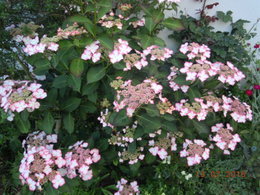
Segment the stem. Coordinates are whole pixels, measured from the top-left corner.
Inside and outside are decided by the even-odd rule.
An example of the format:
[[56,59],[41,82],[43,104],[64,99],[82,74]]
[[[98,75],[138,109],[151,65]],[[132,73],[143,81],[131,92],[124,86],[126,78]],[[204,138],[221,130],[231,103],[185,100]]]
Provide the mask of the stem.
[[207,0],[204,0],[202,8],[200,15],[200,19],[202,19],[204,15],[205,11],[206,4]]

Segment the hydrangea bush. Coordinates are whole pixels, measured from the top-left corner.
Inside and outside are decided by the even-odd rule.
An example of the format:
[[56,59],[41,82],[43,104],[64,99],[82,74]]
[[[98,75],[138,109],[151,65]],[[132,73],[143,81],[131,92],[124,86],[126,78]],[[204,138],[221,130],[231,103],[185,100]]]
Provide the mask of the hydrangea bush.
[[[28,67],[22,81],[12,77],[3,78],[0,84],[0,106],[16,126],[23,138],[30,134],[23,141],[24,151],[19,170],[21,182],[29,187],[30,191],[43,190],[50,183],[54,189],[65,189],[66,184],[81,180],[93,186],[104,179],[101,190],[108,194],[140,194],[137,181],[143,182],[139,171],[152,165],[167,161],[168,164],[185,163],[190,166],[203,163],[212,156],[222,150],[225,155],[229,155],[241,140],[235,129],[237,123],[245,123],[252,120],[252,111],[249,105],[225,92],[230,88],[246,77],[235,62],[219,59],[211,58],[212,50],[210,45],[186,41],[177,51],[167,48],[165,43],[157,34],[165,28],[181,33],[186,27],[179,19],[165,16],[164,11],[177,9],[178,0],[149,0],[132,2],[124,1],[99,0],[97,1],[88,1],[77,8],[78,14],[67,18],[55,34],[41,34],[40,29],[45,27],[33,23],[13,25],[6,29],[12,34],[16,47],[21,49]],[[105,188],[111,185],[115,188]]]

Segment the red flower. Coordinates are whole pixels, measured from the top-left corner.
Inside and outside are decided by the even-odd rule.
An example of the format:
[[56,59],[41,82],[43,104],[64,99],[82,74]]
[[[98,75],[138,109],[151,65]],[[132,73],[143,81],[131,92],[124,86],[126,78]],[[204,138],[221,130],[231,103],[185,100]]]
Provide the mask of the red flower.
[[253,95],[253,91],[251,90],[246,90],[246,92],[245,92],[248,96],[252,96]]
[[256,44],[255,43],[254,48],[258,49],[256,48],[260,48],[260,44]]
[[260,90],[260,85],[254,85],[254,87],[253,88],[257,90]]

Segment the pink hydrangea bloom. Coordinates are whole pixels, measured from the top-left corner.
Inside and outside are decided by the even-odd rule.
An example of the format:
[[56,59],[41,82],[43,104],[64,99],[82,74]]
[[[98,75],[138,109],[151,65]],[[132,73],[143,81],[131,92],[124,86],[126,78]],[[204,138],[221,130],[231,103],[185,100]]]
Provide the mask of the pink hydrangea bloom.
[[143,53],[145,56],[150,55],[151,55],[150,61],[151,60],[153,61],[156,60],[164,61],[172,56],[173,52],[173,51],[167,48],[160,48],[159,46],[153,45],[149,47],[144,50]]
[[209,58],[210,58],[210,52],[211,54],[210,48],[207,47],[209,46],[203,45],[205,44],[201,45],[193,42],[194,43],[188,43],[182,44],[179,50],[180,50],[180,52],[186,55],[187,55],[188,59],[195,59],[193,58],[200,59],[202,61],[204,61]]
[[95,63],[100,60],[101,56],[101,52],[99,51],[100,47],[100,45],[99,41],[96,41],[90,45],[88,45],[86,46],[84,51],[82,55],[81,54],[81,59],[86,60],[90,60],[90,59]]
[[88,143],[82,141],[80,141],[69,147],[70,151],[66,153],[65,157],[67,170],[67,175],[69,178],[73,178],[77,176],[77,172],[78,172],[80,177],[85,181],[91,179],[93,175],[92,171],[90,167],[91,164],[96,163],[101,159],[101,157],[98,149],[87,149],[88,145]]
[[121,178],[121,180],[117,182],[116,188],[117,186],[118,190],[114,195],[123,195],[127,194],[128,195],[139,195],[140,193],[138,183],[136,181],[132,181],[129,185],[127,180],[123,178]]
[[128,42],[124,40],[120,39],[118,39],[118,43],[115,44],[114,49],[113,51],[109,53],[109,57],[112,64],[116,63],[120,61],[124,58],[123,56],[129,53],[132,49],[133,48],[129,47]]
[[205,147],[206,145],[206,143],[202,140],[198,140],[196,139],[192,141],[187,139],[186,139],[184,143],[183,144],[183,149],[184,150],[180,151],[180,157],[184,157],[187,158],[187,162],[189,166],[194,166],[192,165],[200,164],[202,160],[202,159],[207,160],[209,157],[210,149]]
[[217,147],[224,151],[224,154],[230,154],[230,153],[229,149],[233,151],[238,143],[241,142],[240,136],[237,134],[232,134],[233,128],[229,125],[231,124],[226,124],[226,128],[225,129],[224,124],[220,123],[219,123],[214,126],[211,127],[211,131],[217,134],[213,137],[212,136],[212,141],[216,142]]

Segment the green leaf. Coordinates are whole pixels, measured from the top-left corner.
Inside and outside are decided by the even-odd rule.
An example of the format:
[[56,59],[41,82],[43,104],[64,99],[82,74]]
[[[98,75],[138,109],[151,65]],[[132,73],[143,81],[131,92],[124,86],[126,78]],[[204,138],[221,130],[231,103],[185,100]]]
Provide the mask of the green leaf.
[[168,18],[166,19],[161,23],[165,26],[165,27],[175,31],[180,31],[185,29],[185,28],[182,23],[180,19],[174,18]]
[[43,121],[42,122],[40,126],[41,130],[43,130],[48,134],[52,133],[53,127],[55,123],[55,121],[51,113],[50,112],[46,112],[44,115]]
[[178,84],[179,85],[189,85],[192,83],[190,81],[186,81],[186,76],[182,75],[178,75],[174,80],[174,82]]
[[167,131],[172,132],[176,132],[178,130],[175,122],[171,121],[163,121],[162,123],[162,127],[166,129]]
[[194,98],[198,98],[201,97],[201,92],[200,94],[199,90],[194,87],[190,87],[188,93],[187,93],[189,97],[190,100],[193,101],[194,101]]
[[161,126],[161,122],[159,118],[151,117],[147,114],[144,114],[140,116],[137,116],[138,119],[137,120],[139,124],[143,127],[146,133],[150,133],[156,131],[154,130],[158,130]]
[[153,19],[152,17],[146,17],[145,20],[145,26],[150,33],[151,35],[151,33],[155,27],[156,25],[156,24]]
[[105,35],[101,35],[98,39],[100,41],[101,45],[108,49],[113,50],[114,46],[114,44],[113,39],[109,37],[110,36],[103,34]]
[[71,74],[77,77],[80,77],[81,75],[84,71],[84,66],[85,68],[84,63],[85,62],[81,59],[74,59],[71,64],[70,66],[70,70]]
[[71,97],[66,100],[65,101],[62,105],[62,109],[66,111],[71,112],[77,109],[81,102],[81,99],[79,98],[73,97]]
[[102,1],[98,1],[97,4],[100,8],[98,11],[97,17],[97,21],[98,20],[102,17],[112,9],[112,1],[110,0],[100,0]]
[[20,131],[22,133],[28,133],[30,129],[30,127],[31,125],[29,120],[27,119],[23,119],[20,115],[16,115],[18,116],[15,116],[15,122],[17,127]]
[[110,123],[116,126],[125,126],[131,123],[132,119],[130,118],[126,115],[126,111],[124,110],[122,110],[118,112],[114,112],[110,115],[109,119],[109,123]]
[[104,66],[102,65],[97,66],[91,67],[87,73],[87,80],[88,84],[101,80],[105,75],[106,74],[106,70]]
[[144,108],[149,116],[153,117],[160,116],[160,114],[158,109],[155,105],[151,104],[149,104],[144,107]]
[[63,121],[64,127],[70,134],[73,133],[74,129],[74,126],[75,120],[71,113],[68,113],[64,116]]
[[61,88],[65,88],[67,86],[68,82],[68,76],[66,75],[63,75],[56,77],[53,82],[52,85],[52,87],[60,89]]
[[221,11],[217,11],[217,17],[221,20],[226,23],[228,22],[232,22],[232,13],[234,12],[230,11],[229,11],[225,13]]
[[80,106],[80,108],[83,112],[88,113],[94,113],[97,109],[95,105],[95,104],[92,103],[92,102],[88,102]]
[[72,75],[71,74],[68,78],[68,82],[69,86],[73,88],[74,91],[80,92],[81,86],[81,78],[76,77]]
[[91,20],[86,17],[87,16],[75,15],[77,16],[73,16],[67,19],[65,23],[65,24],[68,23],[73,24],[75,22],[83,24],[85,28],[86,28],[88,32],[92,34],[94,36],[95,34],[94,29],[95,31],[94,25]]
[[198,122],[194,120],[192,120],[193,125],[197,131],[200,135],[205,134],[209,134],[210,130],[208,126],[204,123],[202,122]]
[[99,83],[97,82],[94,83],[86,84],[83,86],[82,93],[82,95],[87,95],[91,94],[96,91],[99,85]]
[[155,38],[147,35],[142,35],[140,38],[141,42],[140,40],[142,48],[145,49],[150,46],[153,45],[154,39],[152,38]]

